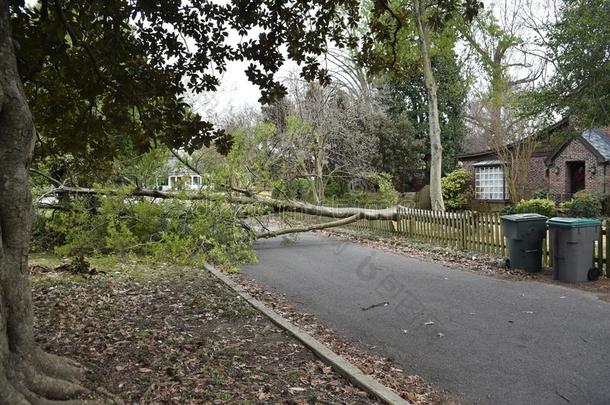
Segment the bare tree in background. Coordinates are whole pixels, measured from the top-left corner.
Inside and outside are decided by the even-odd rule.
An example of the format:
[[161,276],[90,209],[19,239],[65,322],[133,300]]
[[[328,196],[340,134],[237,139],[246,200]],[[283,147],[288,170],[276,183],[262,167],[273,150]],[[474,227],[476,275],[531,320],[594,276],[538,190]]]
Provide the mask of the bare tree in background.
[[545,66],[544,60],[539,57],[532,41],[527,38],[527,28],[524,13],[532,8],[525,0],[501,1],[493,10],[480,14],[473,24],[461,32],[470,50],[476,57],[481,75],[467,118],[477,137],[486,141],[489,147],[494,149],[502,164],[511,201],[518,202],[524,197],[527,185],[529,168],[532,154],[537,146],[531,117],[525,118],[517,114],[516,104],[519,92],[528,87],[536,84],[543,74]]
[[334,82],[348,93],[353,100],[357,100],[365,106],[371,111],[375,108],[374,95],[375,91],[365,69],[357,63],[353,54],[348,50],[331,50],[325,55],[332,66],[329,70]]
[[339,89],[337,85],[323,87],[316,83],[307,83],[293,77],[289,82],[290,98],[294,105],[294,120],[286,140],[284,157],[291,161],[293,177],[309,178],[312,183],[314,200],[318,205],[324,202],[325,188],[330,178],[343,178],[347,180],[366,175],[370,170],[370,157],[374,150],[375,140],[364,133],[362,129],[361,120],[366,119],[368,108],[366,103]]

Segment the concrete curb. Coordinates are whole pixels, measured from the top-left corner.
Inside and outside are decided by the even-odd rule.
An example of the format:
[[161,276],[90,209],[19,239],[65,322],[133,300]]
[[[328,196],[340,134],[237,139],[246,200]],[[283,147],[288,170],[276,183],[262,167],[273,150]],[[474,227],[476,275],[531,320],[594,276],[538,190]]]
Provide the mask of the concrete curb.
[[365,374],[347,360],[332,351],[327,347],[298,327],[294,325],[264,304],[247,293],[243,288],[213,266],[207,264],[203,267],[232,289],[252,306],[268,317],[271,321],[291,334],[316,354],[320,358],[328,364],[354,384],[387,404],[394,405],[412,405],[411,403],[402,398],[393,391],[382,384],[371,376]]

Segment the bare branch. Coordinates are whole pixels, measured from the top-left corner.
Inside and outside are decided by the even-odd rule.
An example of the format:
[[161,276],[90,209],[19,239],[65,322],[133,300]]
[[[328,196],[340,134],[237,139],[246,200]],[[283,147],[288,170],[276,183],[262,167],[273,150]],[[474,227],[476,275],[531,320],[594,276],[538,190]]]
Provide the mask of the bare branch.
[[32,173],[40,176],[43,177],[48,180],[52,183],[58,186],[62,186],[63,184],[62,182],[36,169],[32,168],[30,168],[30,172]]
[[271,231],[263,233],[259,233],[254,236],[259,239],[271,238],[287,234],[309,232],[314,230],[318,230],[341,226],[349,224],[357,221],[361,218],[361,214],[358,214],[342,219],[335,221],[307,226],[284,229],[276,231]]
[[188,159],[183,158],[179,153],[179,152],[173,149],[169,149],[174,157],[189,169],[195,173],[201,176],[200,170],[190,163]]

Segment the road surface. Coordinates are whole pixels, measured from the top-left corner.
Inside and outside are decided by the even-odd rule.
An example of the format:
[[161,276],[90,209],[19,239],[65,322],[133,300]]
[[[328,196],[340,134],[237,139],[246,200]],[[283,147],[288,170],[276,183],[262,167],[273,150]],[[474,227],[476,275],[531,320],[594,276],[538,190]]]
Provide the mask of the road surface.
[[598,300],[593,294],[569,288],[535,282],[515,282],[482,276],[341,241],[332,240],[318,235],[304,234],[293,244],[277,239],[256,242],[259,264],[243,266],[244,273],[270,287],[285,294],[296,307],[315,314],[345,336],[397,361],[407,372],[420,375],[435,386],[457,397],[465,404],[583,404],[610,405],[610,304]]

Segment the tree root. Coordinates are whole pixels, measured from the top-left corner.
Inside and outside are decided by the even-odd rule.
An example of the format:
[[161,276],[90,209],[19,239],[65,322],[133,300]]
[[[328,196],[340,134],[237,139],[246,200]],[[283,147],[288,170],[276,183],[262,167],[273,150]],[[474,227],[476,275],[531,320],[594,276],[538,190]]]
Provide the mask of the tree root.
[[47,375],[43,372],[38,370],[34,366],[23,361],[16,367],[23,377],[23,381],[29,390],[45,398],[56,400],[65,400],[76,397],[89,392],[86,388],[78,384],[62,379],[55,378]]
[[5,405],[31,405],[32,403],[16,388],[14,383],[10,382],[3,373],[0,373],[0,404]]
[[101,402],[78,399],[90,393],[88,389],[72,380],[82,373],[82,369],[70,360],[45,353],[37,348],[33,359],[27,359],[23,356],[12,353],[6,358],[5,367],[5,373],[0,373],[0,405],[70,405],[99,404]]
[[28,405],[84,405],[91,401],[77,399],[55,400],[44,397],[32,391],[21,382],[17,381],[13,381],[13,385],[23,396],[26,400]]
[[52,377],[53,377],[74,382],[79,381],[83,378],[87,370],[78,363],[71,359],[46,352],[38,348],[36,351],[36,358],[39,365],[44,373]]
[[95,391],[105,396],[111,400],[115,405],[125,405],[125,403],[121,398],[102,387],[97,387]]

